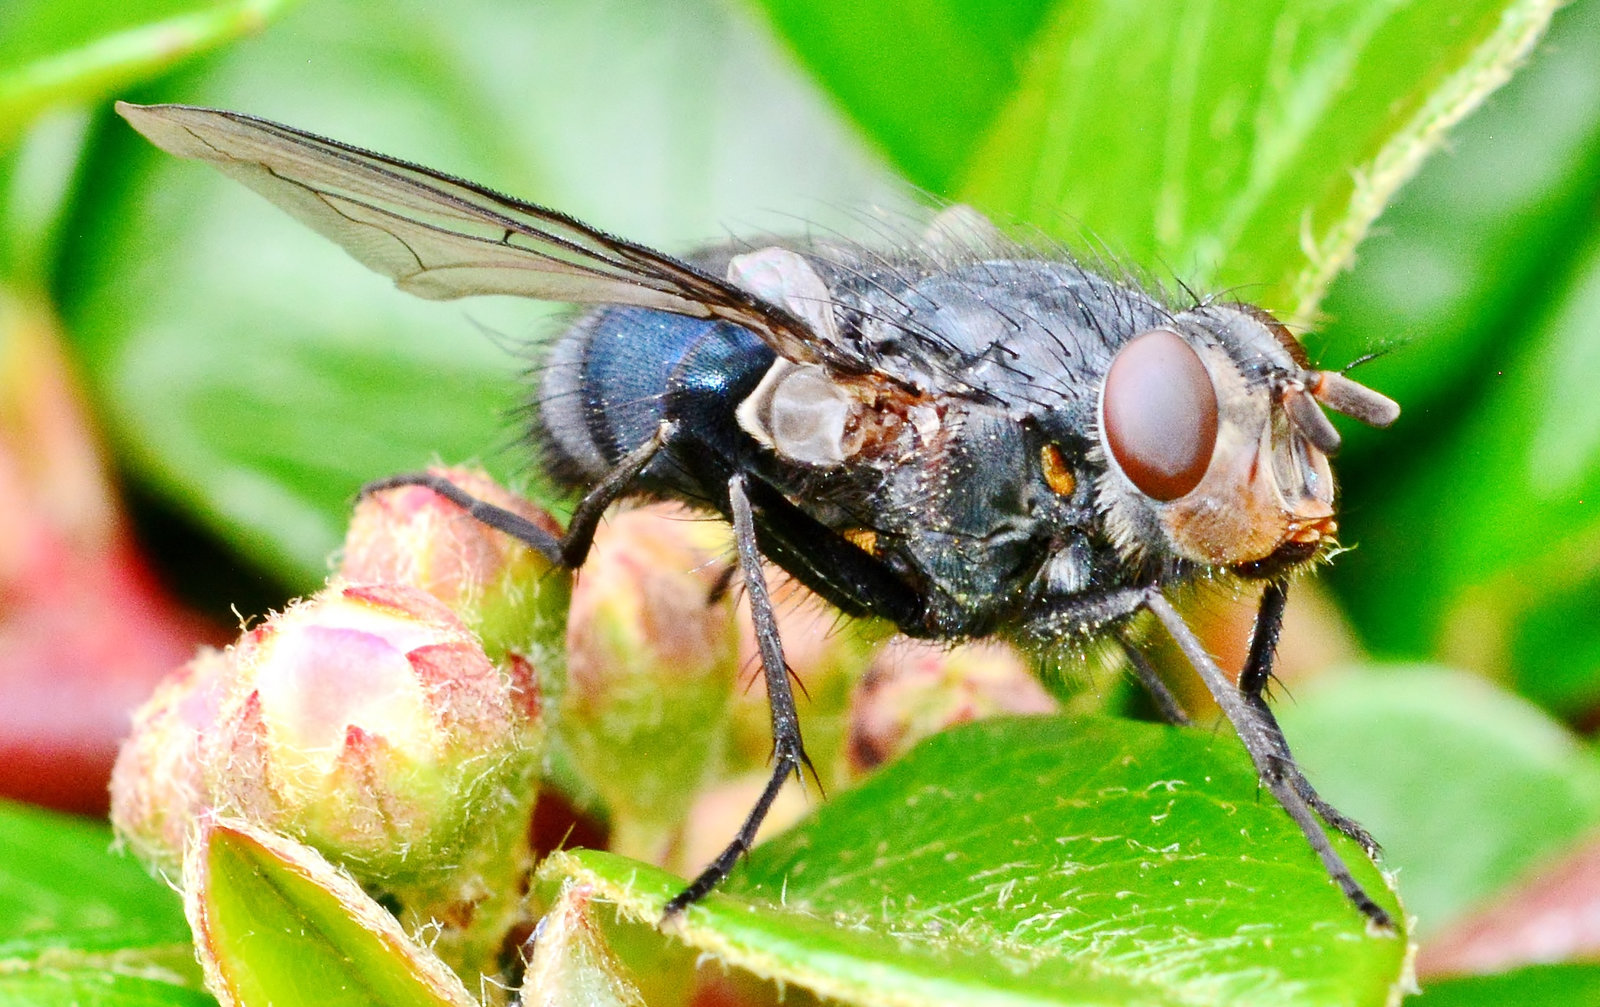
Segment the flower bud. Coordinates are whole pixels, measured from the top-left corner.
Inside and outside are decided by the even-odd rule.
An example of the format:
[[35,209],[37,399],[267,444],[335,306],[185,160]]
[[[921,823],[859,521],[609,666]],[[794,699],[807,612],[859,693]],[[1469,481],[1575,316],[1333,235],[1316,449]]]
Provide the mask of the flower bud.
[[192,828],[210,804],[204,780],[204,746],[234,672],[231,654],[205,647],[189,662],[169,674],[134,715],[132,734],[120,750],[111,777],[111,817],[119,836],[150,869],[177,879]]
[[611,814],[614,851],[661,863],[695,793],[718,757],[739,656],[731,593],[717,588],[726,566],[726,529],[677,507],[662,505],[624,511],[611,517],[597,535],[594,549],[574,588],[568,632],[569,687],[558,728],[582,781],[604,801]]
[[[355,506],[342,552],[339,576],[347,582],[405,584],[422,589],[445,603],[481,640],[490,657],[499,661],[508,650],[532,658],[547,674],[560,671],[571,577],[536,550],[470,516],[465,510],[423,485],[401,485],[367,494]],[[553,518],[529,502],[504,489],[479,470],[460,468],[433,468],[429,474],[445,478],[471,496],[520,516],[558,538],[562,531]],[[545,681],[547,691],[558,684]]]
[[411,876],[434,860],[452,863],[472,841],[479,800],[506,797],[490,780],[515,783],[516,801],[527,804],[541,743],[537,692],[525,663],[506,673],[490,662],[476,639],[447,607],[419,589],[393,585],[334,585],[249,632],[232,652],[239,677],[220,713],[219,730],[207,766],[214,801],[253,822],[277,824],[344,860],[357,859],[384,874]]
[[949,647],[897,637],[880,652],[857,690],[853,705],[848,748],[853,770],[859,776],[905,752],[923,738],[960,723],[1003,714],[1039,714],[1055,712],[1059,704],[1038,681],[1021,655],[1009,645],[998,643],[973,643]]
[[119,770],[116,819],[131,844],[167,866],[181,857],[197,812],[226,816],[301,839],[351,871],[372,893],[385,895],[408,926],[438,925],[435,950],[469,976],[493,967],[501,940],[516,918],[519,885],[530,865],[527,830],[544,746],[536,678],[529,662],[511,658],[503,668],[491,662],[476,638],[442,602],[415,586],[334,584],[250,631],[227,654],[201,658],[164,686],[138,715]]

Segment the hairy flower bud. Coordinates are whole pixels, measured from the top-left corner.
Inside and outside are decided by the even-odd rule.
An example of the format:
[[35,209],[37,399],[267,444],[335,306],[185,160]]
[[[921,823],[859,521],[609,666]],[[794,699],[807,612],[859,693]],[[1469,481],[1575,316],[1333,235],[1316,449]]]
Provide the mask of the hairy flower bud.
[[[570,588],[568,572],[555,568],[543,555],[508,534],[489,527],[426,486],[400,485],[365,495],[355,506],[342,552],[339,576],[347,582],[405,584],[420,588],[445,603],[479,637],[490,656],[499,661],[508,650],[531,658],[549,675],[560,670]],[[437,468],[429,470],[477,499],[513,513],[556,537],[562,531],[547,513],[495,483],[479,470],[464,468]],[[557,684],[547,680],[547,691]]]
[[976,643],[947,647],[897,637],[879,653],[855,694],[849,737],[849,751],[853,770],[859,776],[905,752],[921,739],[954,725],[1001,714],[1039,714],[1057,711],[1059,705],[1037,680],[1020,654],[1006,643]]
[[204,750],[225,692],[234,676],[231,654],[204,647],[190,662],[168,674],[148,701],[134,713],[132,734],[120,751],[111,778],[112,818],[121,839],[153,870],[177,878],[190,835],[201,815],[211,806],[204,775]]
[[220,712],[217,736],[206,765],[216,805],[251,821],[279,825],[343,859],[367,863],[378,875],[407,876],[459,857],[473,837],[478,800],[511,797],[489,781],[513,782],[517,801],[525,801],[540,749],[537,691],[525,664],[504,672],[490,661],[474,636],[439,600],[417,588],[393,585],[335,585],[250,631],[232,651],[238,676]]
[[226,816],[300,839],[352,872],[370,892],[384,896],[408,927],[437,927],[436,952],[469,975],[489,969],[518,911],[518,888],[531,863],[526,830],[536,791],[544,738],[536,676],[526,660],[492,663],[473,633],[438,599],[415,586],[334,584],[253,629],[224,655],[203,655],[164,685],[140,713],[119,765],[114,817],[130,844],[163,867],[181,859],[199,816]]

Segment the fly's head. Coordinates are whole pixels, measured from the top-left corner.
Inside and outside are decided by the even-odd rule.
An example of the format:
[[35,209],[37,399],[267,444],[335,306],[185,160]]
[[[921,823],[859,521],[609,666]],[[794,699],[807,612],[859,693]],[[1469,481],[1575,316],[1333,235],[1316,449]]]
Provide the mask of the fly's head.
[[1097,439],[1107,467],[1098,484],[1098,503],[1116,547],[1129,559],[1174,557],[1255,577],[1269,576],[1313,558],[1333,545],[1336,532],[1335,487],[1328,459],[1338,451],[1340,438],[1322,409],[1327,408],[1380,427],[1399,416],[1396,403],[1338,373],[1313,369],[1293,336],[1266,312],[1249,306],[1214,305],[1178,314],[1166,325],[1140,333],[1117,349],[1100,388]]

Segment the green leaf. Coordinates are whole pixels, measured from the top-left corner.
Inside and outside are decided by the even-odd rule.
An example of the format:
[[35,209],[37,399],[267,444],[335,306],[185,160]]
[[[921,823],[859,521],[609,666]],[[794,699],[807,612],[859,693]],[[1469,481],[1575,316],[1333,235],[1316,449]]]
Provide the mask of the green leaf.
[[1419,1007],[1499,1007],[1522,1004],[1544,1007],[1587,1007],[1600,1001],[1600,966],[1591,962],[1553,965],[1533,965],[1493,975],[1458,977],[1423,982],[1423,996],[1414,1002]]
[[198,986],[192,948],[186,944],[163,949],[107,954],[61,951],[43,954],[13,971],[13,963],[0,960],[0,1007],[209,1007],[217,1002]]
[[1328,302],[1336,320],[1320,341],[1331,361],[1346,361],[1368,349],[1391,351],[1360,370],[1361,380],[1398,397],[1407,411],[1398,424],[1376,436],[1352,429],[1341,468],[1347,500],[1360,502],[1341,517],[1342,538],[1359,547],[1335,563],[1330,577],[1370,647],[1386,656],[1441,660],[1508,683],[1560,715],[1579,719],[1600,705],[1600,624],[1592,617],[1600,580],[1593,562],[1600,529],[1600,413],[1589,387],[1600,349],[1593,318],[1600,292],[1600,231],[1593,211],[1600,191],[1600,4],[1574,4],[1557,13],[1547,39],[1527,68],[1455,134],[1450,155],[1434,160],[1405,192]]
[[147,876],[134,860],[111,853],[112,835],[103,824],[0,801],[0,1004],[36,1007],[75,1004],[202,1004],[211,1001],[201,990],[187,926],[177,898],[166,885]]
[[25,3],[7,11],[6,33],[0,40],[0,151],[42,110],[55,105],[101,100],[118,90],[154,76],[197,53],[264,26],[290,0],[238,0],[228,3],[177,3],[147,0],[116,5],[115,21],[107,21],[105,4],[68,2]]
[[446,967],[405,935],[395,920],[349,879],[307,846],[242,825],[214,826],[184,872],[190,914],[211,982],[242,1007],[337,1007],[342,1004],[381,1007],[477,1007],[477,1002]]
[[[1261,797],[1247,759],[1230,738],[1106,718],[1032,718],[981,722],[937,735],[860,786],[829,801],[807,823],[757,848],[723,888],[671,926],[675,936],[736,966],[851,1003],[882,1003],[884,990],[895,990],[898,1004],[1008,1003],[1061,1004],[1284,1002],[1303,1004],[1384,1004],[1399,983],[1407,946],[1403,937],[1374,935],[1329,880],[1297,829],[1275,803]],[[611,854],[579,851],[549,858],[540,877],[574,879],[617,901],[624,916],[654,923],[681,880]],[[1364,886],[1392,910],[1398,910],[1378,871],[1342,836],[1338,844]]]
[[1558,3],[1548,0],[1400,3],[1395,0],[1348,0],[1311,7],[1293,0],[1130,4],[1103,1],[1059,4],[1037,37],[1016,93],[970,161],[959,194],[983,208],[1037,224],[1050,233],[1072,239],[1084,228],[1117,257],[1174,271],[1196,287],[1247,285],[1250,298],[1303,323],[1395,190],[1439,144],[1445,131],[1504,81],[1538,38]]
[[[60,266],[64,317],[75,334],[114,436],[139,477],[215,527],[258,563],[303,588],[321,582],[354,492],[365,481],[430,463],[482,458],[500,477],[529,470],[520,430],[530,334],[550,331],[555,307],[506,298],[438,305],[404,295],[237,184],[161,153],[116,120],[87,170],[92,180],[73,228],[79,239]],[[262,38],[208,62],[201,74],[134,97],[236,107],[426,163],[567,210],[616,232],[678,248],[721,236],[725,225],[774,206],[835,206],[821,215],[839,221],[851,208],[883,202],[888,183],[814,96],[783,70],[773,46],[719,3],[600,5],[571,0],[536,5],[492,0],[455,10],[415,1],[388,5],[382,18],[349,4],[301,7]],[[306,72],[306,53],[317,52],[316,72]]]
[[0,956],[34,953],[45,947],[67,947],[84,950],[109,951],[188,941],[188,930],[177,900],[165,885],[149,877],[133,859],[111,853],[112,835],[103,824],[6,802],[0,805]]
[[209,1007],[217,1002],[206,992],[175,984],[175,977],[194,971],[192,949],[183,946],[162,957],[150,955],[125,955],[114,957],[69,954],[49,957],[24,972],[0,975],[0,1007]]
[[1318,687],[1298,690],[1293,702],[1281,704],[1280,719],[1309,778],[1338,807],[1366,825],[1385,848],[1384,865],[1397,869],[1420,934],[1433,933],[1600,824],[1600,759],[1568,731],[1532,705],[1471,675],[1419,666],[1337,675]]
[[[1361,380],[1403,402],[1409,414],[1394,431],[1350,430],[1347,447],[1382,451],[1388,463],[1407,433],[1436,426],[1441,416],[1424,413],[1435,408],[1455,414],[1452,402],[1472,387],[1497,383],[1487,380],[1519,343],[1530,319],[1530,308],[1546,299],[1550,278],[1584,243],[1594,224],[1591,208],[1600,192],[1600,62],[1592,58],[1600,42],[1600,5],[1570,4],[1555,15],[1545,40],[1514,78],[1451,134],[1448,154],[1431,160],[1386,210],[1380,228],[1362,246],[1356,267],[1332,286],[1325,308],[1332,322],[1312,343],[1329,348],[1338,363],[1375,348],[1393,350],[1361,368]],[[1387,478],[1405,466],[1385,465]]]
[[1249,284],[1249,295],[1304,322],[1385,203],[1454,124],[1506,78],[1539,35],[1557,3],[1483,0],[1470,4],[1354,0],[1317,6],[1248,0],[1182,4],[1096,2],[1010,5],[997,17],[994,5],[953,0],[886,7],[763,0],[763,6],[806,65],[914,182],[1075,240],[1084,234],[1147,269],[1171,269],[1196,286]]

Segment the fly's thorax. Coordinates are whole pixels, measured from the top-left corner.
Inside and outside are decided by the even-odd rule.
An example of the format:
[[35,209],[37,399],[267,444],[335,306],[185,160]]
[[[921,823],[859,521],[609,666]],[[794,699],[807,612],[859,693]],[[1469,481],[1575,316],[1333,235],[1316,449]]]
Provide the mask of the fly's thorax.
[[1175,316],[1171,323],[1136,335],[1117,350],[1100,388],[1098,450],[1106,468],[1098,483],[1098,503],[1113,541],[1125,557],[1185,560],[1244,573],[1271,572],[1309,559],[1331,545],[1336,532],[1334,483],[1327,457],[1338,439],[1313,397],[1323,373],[1310,370],[1293,336],[1258,308],[1206,306]]

